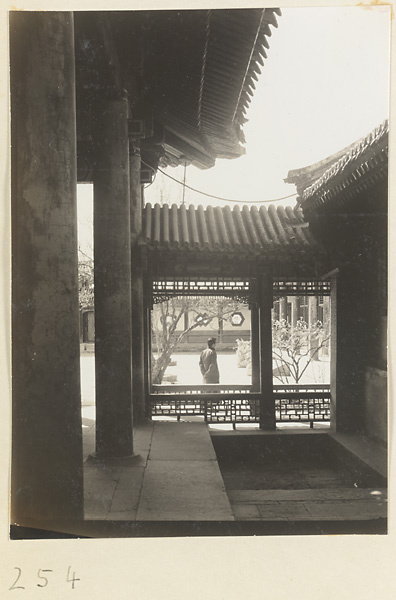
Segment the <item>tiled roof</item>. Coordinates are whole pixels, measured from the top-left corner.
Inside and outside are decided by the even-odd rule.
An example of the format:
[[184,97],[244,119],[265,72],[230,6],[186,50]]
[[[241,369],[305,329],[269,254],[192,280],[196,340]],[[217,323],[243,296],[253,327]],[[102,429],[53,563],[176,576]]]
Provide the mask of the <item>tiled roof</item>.
[[216,252],[261,253],[271,251],[309,251],[313,248],[319,248],[303,218],[301,209],[289,207],[277,207],[270,205],[268,209],[263,206],[249,208],[245,205],[241,210],[238,205],[234,206],[217,207],[209,206],[205,209],[201,206],[173,206],[147,203],[143,211],[143,242],[152,247],[167,249],[183,249],[189,251],[208,251]]
[[309,167],[290,171],[285,181],[289,183],[295,183],[300,197],[298,202],[303,208],[311,210],[321,205],[327,204],[333,197],[343,201],[350,199],[377,182],[386,178],[388,171],[388,121],[386,120],[368,135],[334,155]]
[[281,12],[279,8],[261,8],[193,10],[79,11],[75,12],[76,84],[79,179],[88,181],[92,179],[94,149],[92,139],[95,133],[96,119],[93,108],[105,98],[119,96],[125,88],[129,95],[133,119],[144,124],[140,145],[142,159],[155,170],[159,166],[173,166],[191,163],[200,168],[211,168],[218,158],[235,158],[245,153],[243,127],[246,120],[246,113],[254,93],[256,82],[267,57],[269,41]]
[[244,151],[239,143],[245,139],[241,128],[246,119],[246,113],[255,89],[255,85],[267,55],[266,51],[269,47],[268,39],[272,34],[271,27],[278,27],[276,15],[281,15],[280,9],[274,8],[260,9],[210,10],[207,25],[207,37],[202,70],[199,109],[199,126],[204,137],[217,156],[230,157],[239,155]]

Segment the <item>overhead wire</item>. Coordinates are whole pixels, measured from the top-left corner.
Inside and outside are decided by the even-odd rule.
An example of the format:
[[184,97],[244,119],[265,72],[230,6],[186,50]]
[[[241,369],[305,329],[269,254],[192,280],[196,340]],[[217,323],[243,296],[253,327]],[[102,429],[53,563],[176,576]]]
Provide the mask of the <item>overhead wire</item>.
[[[145,163],[144,164],[154,171],[154,176],[152,181],[149,183],[145,185],[144,184],[144,189],[146,189],[150,187],[155,182],[156,178],[156,171],[151,167]],[[140,162],[145,162],[143,161],[142,161]]]
[[269,200],[239,200],[226,198],[204,192],[186,184],[168,174],[160,168],[155,169],[149,164],[142,160],[141,162],[146,166],[151,169],[155,172],[158,171],[168,178],[190,190],[196,193],[212,198],[223,201],[235,203],[256,204],[260,204],[271,203],[284,200],[290,198],[297,196],[297,192],[293,193],[289,195]]

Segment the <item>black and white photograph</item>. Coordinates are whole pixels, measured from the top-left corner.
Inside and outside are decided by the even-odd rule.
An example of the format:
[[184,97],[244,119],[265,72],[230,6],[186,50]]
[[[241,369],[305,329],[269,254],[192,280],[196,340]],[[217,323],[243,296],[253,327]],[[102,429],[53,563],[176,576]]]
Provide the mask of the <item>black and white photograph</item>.
[[[126,7],[7,9],[9,112],[10,321],[9,326],[10,441],[8,538],[11,543],[87,543],[91,540],[128,540],[136,553],[141,544],[165,543],[206,544],[249,542],[265,544],[267,554],[281,541],[291,549],[298,540],[386,541],[390,532],[388,494],[389,401],[388,238],[391,33],[392,5],[263,6],[259,4],[167,7],[132,2]],[[46,561],[28,577],[17,561],[6,575],[6,590],[50,588],[56,572]],[[55,598],[67,598],[84,585],[69,556]],[[212,591],[214,597],[236,599],[235,595]],[[180,590],[169,597],[186,597]],[[229,564],[237,570],[235,554]],[[189,597],[201,598],[197,588]]]

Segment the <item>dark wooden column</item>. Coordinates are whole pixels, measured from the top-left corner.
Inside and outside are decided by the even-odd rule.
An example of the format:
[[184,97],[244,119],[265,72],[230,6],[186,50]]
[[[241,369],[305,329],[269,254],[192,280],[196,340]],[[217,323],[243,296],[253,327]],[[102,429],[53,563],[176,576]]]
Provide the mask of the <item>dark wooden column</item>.
[[128,113],[128,104],[125,98],[106,101],[98,112],[96,135],[96,164],[94,176],[94,258],[95,280],[95,352],[96,374],[96,457],[124,457],[133,455],[132,415],[132,341],[131,310],[131,254],[130,221],[129,146],[127,121]]
[[338,329],[337,322],[337,277],[331,277],[330,310],[330,350],[331,354],[330,365],[330,390],[331,394],[330,415],[330,425],[333,430],[336,430],[337,414],[337,333]]
[[258,280],[260,305],[259,309],[260,319],[260,347],[261,369],[261,391],[260,414],[260,428],[266,430],[275,430],[276,426],[275,413],[275,406],[273,390],[272,359],[272,324],[271,319],[272,297],[272,278],[268,275],[262,275]]
[[[335,290],[332,294],[332,329],[331,350],[332,370],[331,387],[333,406],[333,415],[336,409],[336,430],[342,432],[361,433],[363,429],[363,405],[366,355],[368,351],[367,326],[367,310],[358,267],[356,263],[339,271]],[[336,300],[336,310],[333,309]]]
[[[323,325],[324,329],[330,333],[330,316],[331,312],[330,307],[330,301],[329,297],[325,296],[324,298],[323,307]],[[322,355],[327,356],[329,355],[329,347],[327,344],[322,347],[321,351]]]
[[140,179],[141,159],[139,147],[136,142],[130,145],[130,186],[131,208],[131,250],[132,280],[132,372],[134,423],[142,422],[149,416],[146,401],[144,364],[145,326],[144,288],[143,281],[143,271],[142,258],[138,243],[142,227],[142,212],[143,204]]
[[251,307],[251,350],[252,380],[253,391],[258,392],[260,389],[260,322],[260,318],[258,306],[254,303]]
[[[318,302],[319,298],[316,296],[308,296],[308,316],[309,326],[312,327],[317,323],[318,319]],[[315,336],[311,336],[309,341],[310,347],[311,356],[313,361],[319,361],[318,351],[317,353],[318,345],[318,340]]]
[[[146,405],[147,414],[151,415],[150,393],[151,377],[151,353],[152,349],[151,344],[151,311],[152,307],[147,304],[144,311],[144,329],[147,342],[144,345],[144,363],[145,383]],[[146,275],[143,281],[146,299],[148,296],[148,285],[151,284],[150,278]]]
[[48,521],[54,522],[83,518],[82,436],[80,394],[78,273],[77,264],[76,131],[73,13],[69,12],[12,12],[10,16],[12,143],[12,209],[13,303],[12,326],[13,341],[12,490],[12,522],[32,526]]

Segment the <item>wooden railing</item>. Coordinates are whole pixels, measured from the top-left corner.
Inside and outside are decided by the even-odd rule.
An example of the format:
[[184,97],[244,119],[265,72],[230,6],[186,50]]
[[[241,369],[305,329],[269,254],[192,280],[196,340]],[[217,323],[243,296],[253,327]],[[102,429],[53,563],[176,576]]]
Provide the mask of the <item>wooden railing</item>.
[[323,422],[330,421],[330,405],[331,401],[330,386],[324,384],[320,385],[275,385],[273,389],[275,398],[275,413],[277,422],[310,422],[311,429],[313,426],[314,422]]
[[[258,423],[260,419],[260,393],[254,390],[252,385],[208,385],[191,386],[179,385],[161,385],[153,386],[150,396],[153,416],[174,416],[203,415],[207,423]],[[309,422],[312,428],[315,422],[325,422],[330,420],[330,385],[274,385],[273,390],[274,394],[276,422]]]

